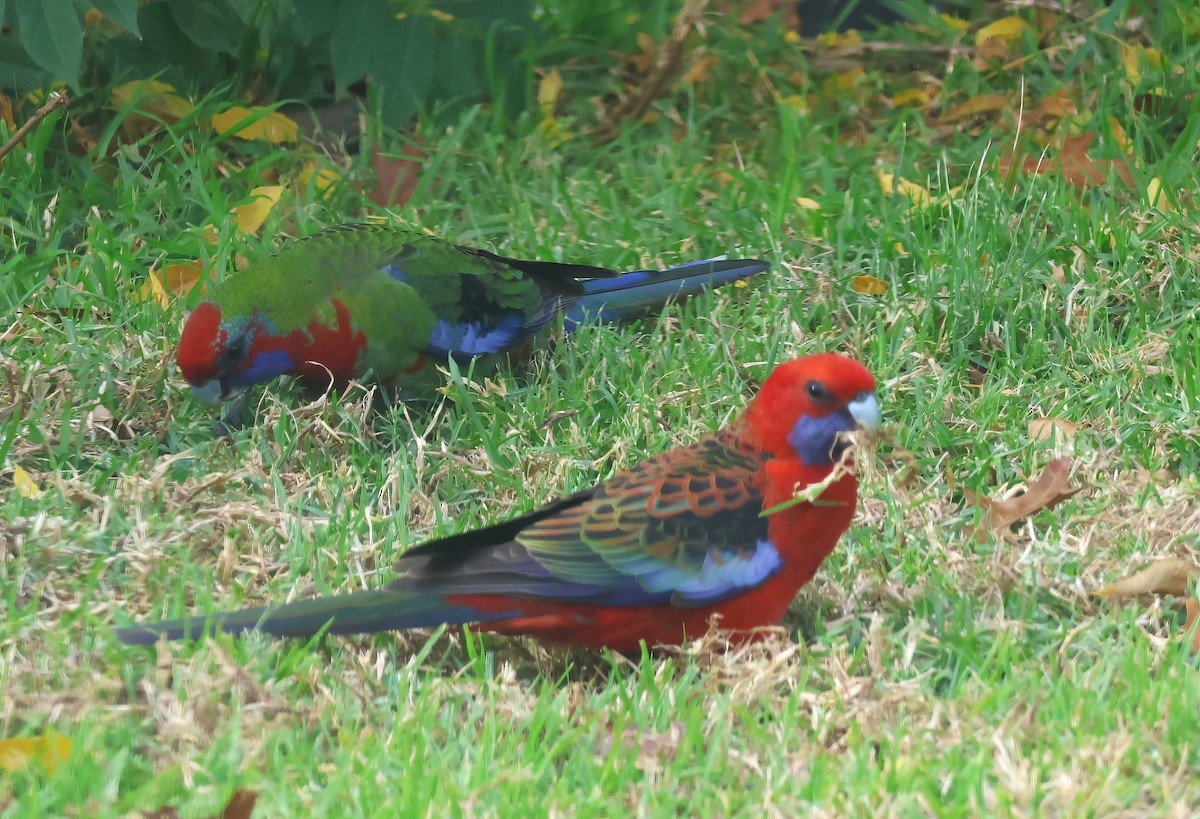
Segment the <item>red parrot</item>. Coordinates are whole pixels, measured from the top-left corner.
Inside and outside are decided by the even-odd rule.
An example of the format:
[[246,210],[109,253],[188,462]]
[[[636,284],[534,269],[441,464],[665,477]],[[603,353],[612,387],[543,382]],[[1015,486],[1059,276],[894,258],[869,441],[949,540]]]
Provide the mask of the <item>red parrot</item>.
[[[780,622],[798,590],[809,581],[852,520],[857,501],[857,481],[852,473],[832,474],[847,447],[843,433],[880,424],[874,377],[859,363],[834,353],[799,358],[775,368],[740,419],[698,442],[666,451],[602,483],[502,523],[422,544],[402,555],[395,569],[402,575],[382,589],[118,629],[119,639],[132,644],[200,636],[208,626],[233,633],[256,629],[277,636],[309,637],[326,628],[337,635],[468,623],[496,633],[530,635],[549,643],[636,652],[640,644],[677,644],[706,632],[715,613],[722,628],[738,633]],[[833,477],[813,502],[795,497],[798,491]]]

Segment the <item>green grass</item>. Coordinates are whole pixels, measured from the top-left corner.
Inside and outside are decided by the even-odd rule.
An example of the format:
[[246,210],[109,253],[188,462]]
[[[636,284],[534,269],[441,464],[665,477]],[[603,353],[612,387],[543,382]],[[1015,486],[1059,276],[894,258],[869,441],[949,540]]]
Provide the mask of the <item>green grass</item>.
[[[1119,58],[1123,15],[1063,23],[1061,50],[1006,73],[955,66],[941,91],[946,107],[977,93],[1026,91],[1033,102],[1061,86],[1088,105],[1070,128],[1107,134],[1114,116],[1134,143],[1136,191],[1116,180],[1079,192],[1054,173],[1006,184],[994,167],[1014,139],[1003,119],[940,131],[915,112],[877,104],[911,80],[868,67],[861,99],[814,99],[806,116],[770,95],[804,67],[796,47],[761,31],[755,44],[717,28],[709,40],[723,73],[602,151],[580,139],[552,148],[529,121],[500,136],[480,111],[448,133],[426,133],[431,169],[401,220],[508,254],[629,267],[664,264],[725,252],[770,259],[774,277],[760,285],[699,300],[629,328],[585,328],[527,371],[450,385],[453,405],[379,412],[361,387],[311,407],[295,390],[274,388],[260,399],[255,426],[217,441],[211,411],[188,397],[171,358],[186,304],[163,309],[134,295],[152,266],[201,256],[221,268],[364,210],[349,186],[324,202],[301,196],[279,207],[260,238],[239,236],[226,215],[270,169],[294,174],[298,159],[249,145],[229,178],[212,171],[230,149],[182,123],[99,160],[55,153],[62,121],[47,121],[2,166],[0,206],[8,251],[0,260],[0,454],[0,684],[2,736],[67,735],[74,751],[57,769],[0,773],[0,812],[7,816],[118,815],[174,804],[187,816],[214,814],[237,786],[260,790],[258,815],[576,815],[798,815],[1185,815],[1200,808],[1200,679],[1172,598],[1125,606],[1095,602],[1087,593],[1157,557],[1200,548],[1200,354],[1196,162],[1200,99],[1184,90],[1198,70],[1195,15],[1163,2],[1147,21],[1146,35],[1180,71],[1142,79],[1165,88],[1163,113],[1138,115]],[[589,483],[732,419],[773,363],[816,349],[849,351],[876,372],[891,439],[865,462],[860,516],[770,643],[726,652],[718,640],[636,659],[546,650],[528,641],[449,633],[285,641],[220,638],[153,651],[117,645],[112,624],[376,585],[410,544],[499,518]],[[1020,525],[1008,540],[977,544],[964,490],[998,495],[1068,451],[1086,492]],[[939,191],[965,184],[950,206],[921,208],[881,192],[877,167]],[[1043,415],[1085,424],[1071,445],[1029,441],[1027,422]],[[1175,202],[1166,214],[1147,208],[1139,192],[1158,176]],[[860,296],[850,285],[862,273],[888,282],[884,297]],[[8,479],[19,464],[44,491],[24,499]],[[863,145],[842,141],[857,118],[870,120]],[[220,244],[204,245],[201,226],[223,225]],[[591,107],[583,97],[568,103],[582,120]],[[1103,135],[1096,156],[1120,155]]]

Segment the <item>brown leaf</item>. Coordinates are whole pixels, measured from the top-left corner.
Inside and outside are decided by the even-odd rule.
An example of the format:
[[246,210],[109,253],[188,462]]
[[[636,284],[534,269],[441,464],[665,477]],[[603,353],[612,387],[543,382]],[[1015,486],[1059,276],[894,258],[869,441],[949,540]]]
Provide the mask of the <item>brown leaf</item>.
[[1102,185],[1107,179],[1109,169],[1115,172],[1125,185],[1133,187],[1133,179],[1127,161],[1122,157],[1112,160],[1091,158],[1089,150],[1096,136],[1095,131],[1078,135],[1065,137],[1056,157],[1051,153],[1037,157],[1012,154],[1000,159],[1000,171],[1007,177],[1015,166],[1027,174],[1039,174],[1060,173],[1066,181],[1078,190],[1084,190]]
[[628,728],[624,729],[619,736],[611,734],[600,743],[600,755],[607,756],[612,753],[614,746],[618,743],[628,748],[635,748],[637,752],[636,766],[644,772],[658,771],[675,761],[684,732],[684,725],[677,721],[672,723],[664,733]]
[[1064,88],[1060,88],[1042,99],[1022,117],[1025,122],[1032,125],[1038,125],[1045,121],[1061,119],[1075,115],[1078,111],[1076,104],[1068,90]]
[[1028,434],[1031,441],[1052,441],[1056,440],[1061,443],[1070,444],[1079,428],[1079,424],[1064,419],[1050,418],[1037,418],[1028,423]]
[[401,150],[399,156],[384,156],[375,145],[371,149],[372,163],[376,176],[376,186],[366,194],[370,199],[382,207],[403,207],[409,200],[417,188],[427,154],[418,145],[407,143]]
[[979,94],[952,108],[942,117],[941,122],[948,123],[966,119],[985,114],[993,113],[1004,110],[1009,106],[1009,101],[1006,96],[999,94]]
[[1068,480],[1073,460],[1065,456],[1050,461],[1037,479],[1029,483],[1024,494],[1008,499],[997,499],[981,497],[968,493],[986,514],[977,524],[975,535],[977,542],[986,542],[989,531],[1002,535],[1008,532],[1012,525],[1041,510],[1048,509],[1078,493],[1084,487],[1071,487]]
[[743,26],[767,20],[778,11],[782,10],[783,14],[780,26],[787,30],[795,30],[800,23],[797,12],[797,3],[790,0],[753,0],[740,12],[739,21]]
[[251,789],[240,788],[233,793],[218,819],[250,819],[254,807],[258,797],[258,792]]
[[1091,593],[1096,597],[1127,597],[1148,594],[1183,596],[1187,595],[1189,582],[1200,581],[1200,567],[1187,558],[1177,556],[1156,561],[1140,571]]

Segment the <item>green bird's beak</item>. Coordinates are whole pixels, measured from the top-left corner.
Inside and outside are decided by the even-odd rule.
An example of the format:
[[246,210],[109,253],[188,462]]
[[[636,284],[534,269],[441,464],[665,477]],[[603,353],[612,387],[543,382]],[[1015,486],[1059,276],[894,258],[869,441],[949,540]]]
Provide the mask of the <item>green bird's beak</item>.
[[873,392],[863,391],[848,403],[847,407],[852,417],[862,428],[873,431],[879,428],[881,424],[881,415],[876,396]]
[[227,399],[229,395],[225,394],[221,383],[219,379],[215,378],[201,384],[191,384],[191,391],[194,397],[206,404],[211,405],[219,404],[223,400]]

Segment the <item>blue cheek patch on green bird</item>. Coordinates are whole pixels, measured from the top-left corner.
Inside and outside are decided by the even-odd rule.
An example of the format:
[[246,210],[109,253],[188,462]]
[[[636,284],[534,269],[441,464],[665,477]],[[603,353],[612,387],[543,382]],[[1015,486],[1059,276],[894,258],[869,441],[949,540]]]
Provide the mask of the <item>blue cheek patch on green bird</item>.
[[234,386],[243,387],[268,381],[276,377],[294,370],[295,363],[287,351],[278,349],[260,352],[248,362],[247,366],[229,381]]

